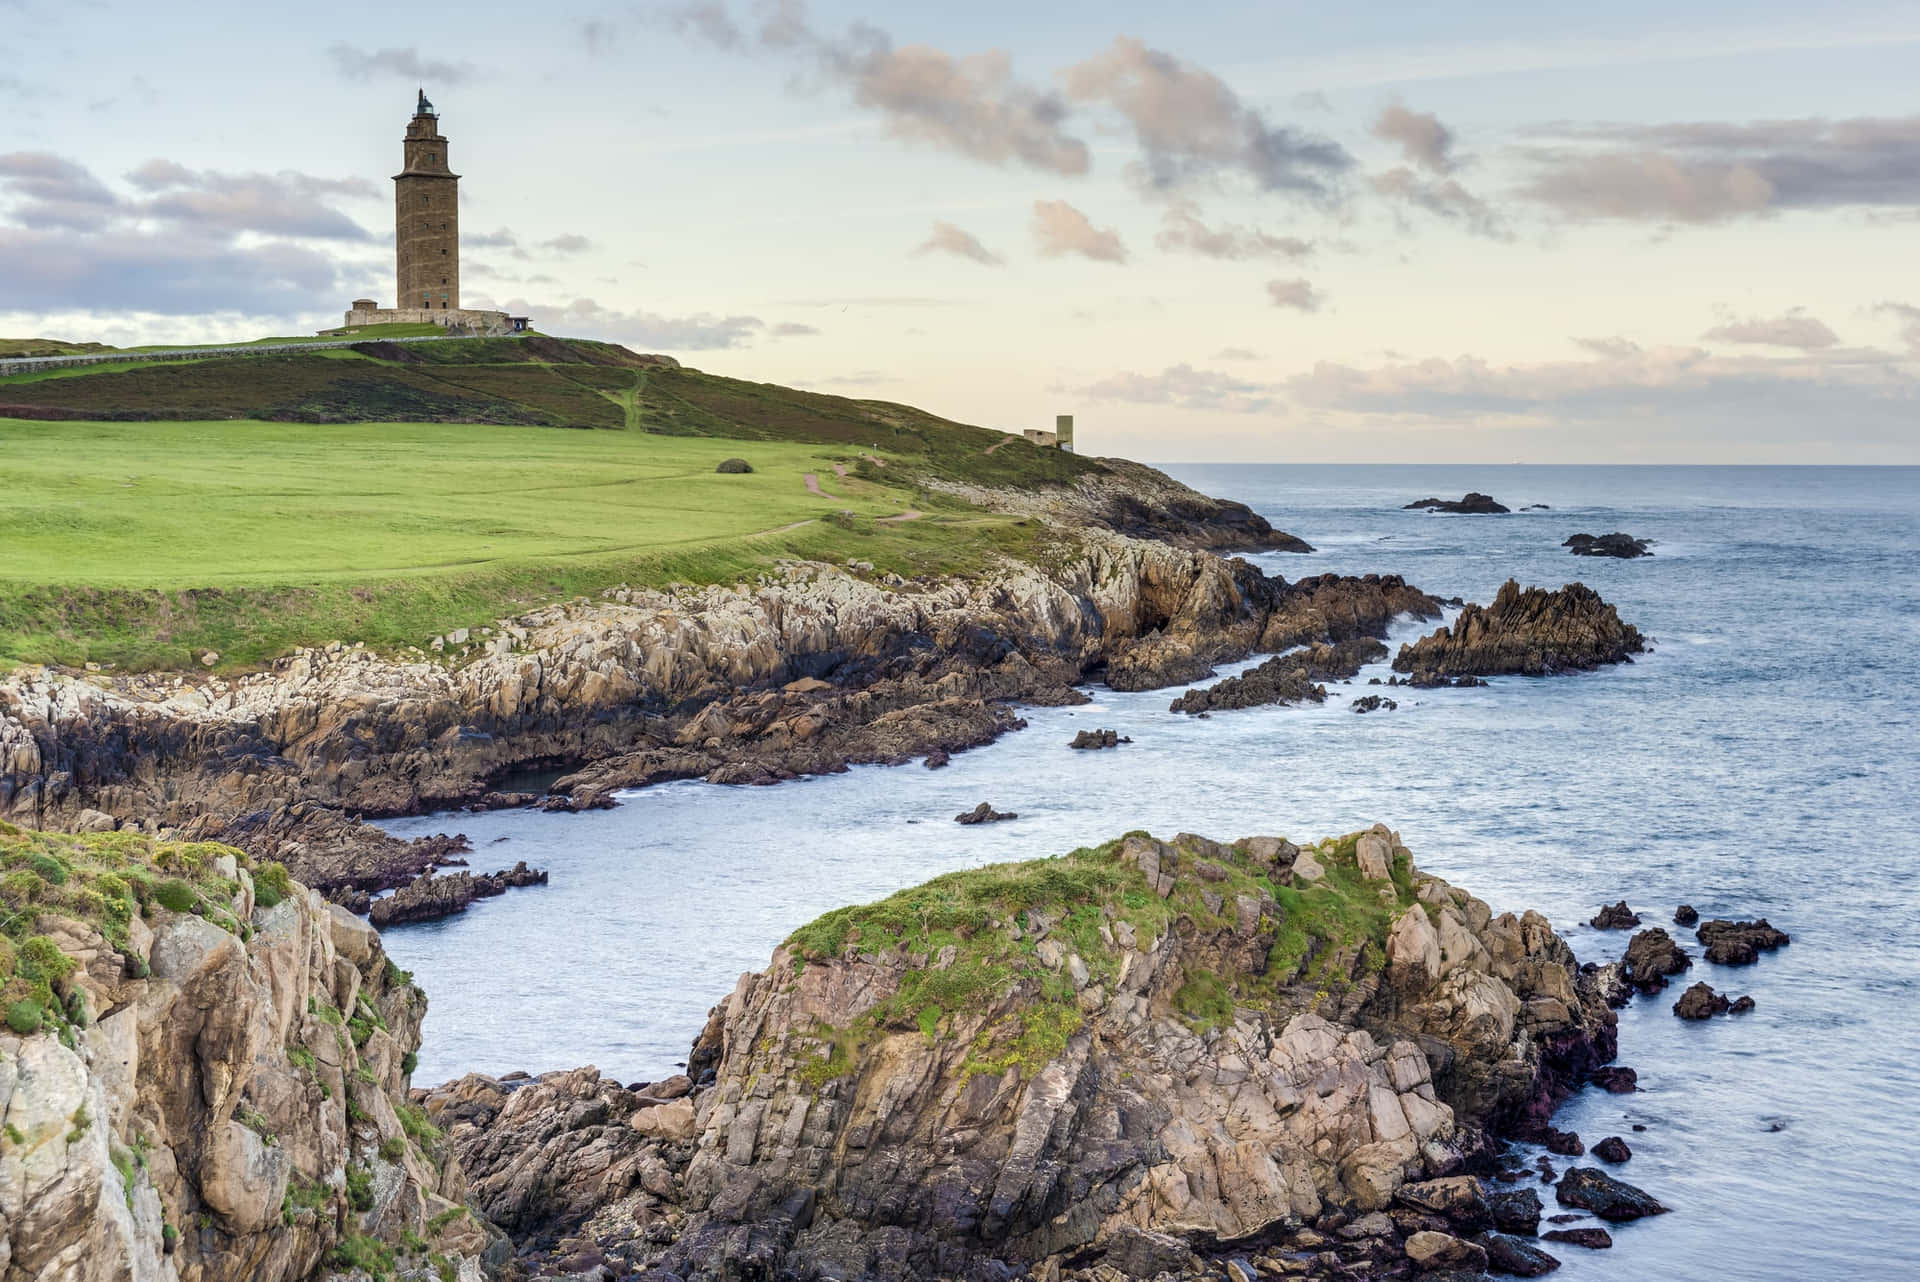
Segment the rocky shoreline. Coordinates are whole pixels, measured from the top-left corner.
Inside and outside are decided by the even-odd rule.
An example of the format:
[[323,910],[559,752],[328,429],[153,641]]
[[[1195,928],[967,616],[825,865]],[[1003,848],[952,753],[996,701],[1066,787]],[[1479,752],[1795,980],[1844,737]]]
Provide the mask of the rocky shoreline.
[[570,769],[539,804],[566,809],[607,805],[610,791],[683,777],[747,785],[966,750],[1021,724],[1013,705],[1083,702],[1073,684],[1101,674],[1121,688],[1145,689],[1188,681],[1257,651],[1383,633],[1396,613],[1437,614],[1437,604],[1395,578],[1316,578],[1288,584],[1242,561],[1092,530],[1078,532],[1078,554],[1046,570],[1013,563],[986,577],[890,582],[844,567],[796,563],[754,585],[675,591],[626,591],[538,610],[472,637],[446,658],[384,656],[342,643],[299,652],[241,679],[127,676],[20,669],[0,681],[0,814],[43,830],[135,830],[226,842],[285,863],[306,882],[341,897],[395,889],[458,857],[458,837],[399,843],[362,820],[454,808],[525,804],[530,795],[499,793],[495,782],[528,770]]

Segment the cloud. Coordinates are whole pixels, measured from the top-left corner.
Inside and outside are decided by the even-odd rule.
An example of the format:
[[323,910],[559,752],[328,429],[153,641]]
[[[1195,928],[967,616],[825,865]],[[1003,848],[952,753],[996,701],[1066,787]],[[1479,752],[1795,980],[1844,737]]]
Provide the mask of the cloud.
[[155,158],[126,175],[130,183],[149,197],[129,207],[128,212],[178,223],[202,234],[252,232],[309,238],[363,241],[372,239],[367,230],[350,217],[324,202],[335,196],[374,199],[381,193],[365,179],[330,179],[289,171],[273,174],[228,174],[210,170],[196,171],[169,160]]
[[1452,173],[1456,163],[1451,154],[1454,134],[1434,114],[1415,112],[1400,104],[1392,104],[1385,108],[1372,128],[1374,136],[1398,144],[1408,163],[1436,174]]
[[1423,177],[1411,168],[1401,165],[1369,179],[1373,191],[1389,200],[1421,209],[1445,218],[1461,222],[1471,233],[1494,239],[1508,239],[1509,235],[1497,214],[1482,200],[1467,189],[1457,179]]
[[952,224],[942,221],[935,221],[930,237],[914,250],[914,254],[949,253],[984,265],[995,266],[1004,265],[1004,259],[986,248],[975,236]]
[[1271,385],[1242,380],[1221,372],[1196,369],[1183,362],[1152,375],[1124,372],[1080,387],[1061,389],[1089,398],[1192,409],[1250,413],[1266,412],[1276,407]]
[[1913,355],[1920,356],[1920,307],[1898,302],[1884,302],[1873,310],[1893,316],[1901,322],[1901,338]]
[[472,63],[424,59],[414,47],[365,50],[342,42],[328,47],[327,53],[338,74],[351,81],[366,83],[378,79],[393,79],[420,85],[458,86],[474,80],[482,74]]
[[88,311],[192,316],[234,312],[264,316],[285,316],[318,309],[320,302],[344,299],[362,282],[358,267],[321,251],[282,242],[240,246],[180,231],[147,232],[120,228],[98,231],[0,226],[0,296],[11,311]]
[[1229,346],[1221,349],[1213,355],[1215,360],[1252,361],[1264,359],[1261,353],[1246,348]]
[[1781,316],[1730,321],[1710,329],[1701,336],[1704,341],[1783,347],[1811,351],[1834,347],[1839,341],[1838,336],[1823,322],[1797,309]]
[[668,22],[681,34],[693,36],[722,49],[730,50],[740,47],[745,41],[744,34],[731,18],[724,4],[707,2],[683,4],[667,11]]
[[1127,119],[1144,154],[1144,177],[1151,187],[1164,190],[1229,172],[1248,177],[1261,190],[1292,193],[1327,201],[1335,195],[1333,184],[1354,164],[1351,156],[1335,141],[1272,125],[1214,74],[1123,35],[1102,52],[1066,70],[1067,95],[1075,101],[1107,103]]
[[821,333],[820,328],[802,323],[792,322],[783,322],[773,325],[768,332],[770,337],[777,338],[814,336]]
[[1639,344],[1625,338],[1617,337],[1577,337],[1572,340],[1575,344],[1598,355],[1613,358],[1623,358],[1637,353],[1642,350]]
[[1117,232],[1111,228],[1096,229],[1085,214],[1065,201],[1035,201],[1033,208],[1032,228],[1038,252],[1047,258],[1075,254],[1097,261],[1124,263],[1127,259],[1127,252]]
[[1274,306],[1310,313],[1318,311],[1324,304],[1325,298],[1306,278],[1274,279],[1267,282],[1267,291]]
[[[767,0],[756,37],[759,48],[801,57],[819,81],[843,87],[857,106],[878,115],[895,137],[944,149],[995,165],[1019,164],[1056,175],[1085,174],[1090,158],[1086,144],[1063,128],[1070,107],[1059,95],[1016,80],[1010,55],[1004,49],[957,56],[926,44],[897,45],[889,33],[868,23],[854,23],[839,37],[815,30],[800,0]],[[669,22],[682,32],[724,49],[740,49],[748,40],[723,4],[694,2],[669,11]]]
[[1260,229],[1227,224],[1212,229],[1203,223],[1191,205],[1177,202],[1164,216],[1162,229],[1156,237],[1156,245],[1166,251],[1184,251],[1218,259],[1239,260],[1258,258],[1297,260],[1310,256],[1315,248],[1313,242],[1294,237],[1273,236]]
[[1562,123],[1535,127],[1531,132],[1550,141],[1525,149],[1522,156],[1531,173],[1520,194],[1574,220],[1608,219],[1707,224],[1792,210],[1920,205],[1920,116],[1897,118],[1809,119],[1744,123],[1700,122],[1647,125]]
[[10,196],[17,202],[8,213],[14,222],[30,227],[90,230],[102,227],[121,214],[121,199],[82,166],[70,160],[46,152],[18,152],[0,155],[0,193]]
[[612,52],[618,43],[619,25],[607,19],[595,18],[578,22],[576,29],[579,39],[590,56],[597,57]]
[[539,243],[540,247],[557,253],[568,254],[584,252],[594,247],[594,243],[586,236],[575,233],[565,233]]
[[529,315],[542,331],[609,340],[637,348],[670,352],[732,349],[746,346],[769,328],[761,318],[744,315],[718,316],[704,313],[679,317],[666,316],[641,310],[627,311],[606,307],[592,299],[579,298],[563,303],[556,301],[538,302],[516,297],[499,306],[515,315]]

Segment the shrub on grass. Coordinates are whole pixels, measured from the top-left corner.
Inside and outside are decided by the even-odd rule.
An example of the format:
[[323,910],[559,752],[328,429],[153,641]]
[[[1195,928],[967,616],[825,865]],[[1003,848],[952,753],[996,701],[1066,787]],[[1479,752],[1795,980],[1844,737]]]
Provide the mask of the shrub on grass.
[[154,897],[161,906],[177,913],[189,912],[198,901],[198,894],[191,884],[179,878],[169,878],[159,883],[154,890]]

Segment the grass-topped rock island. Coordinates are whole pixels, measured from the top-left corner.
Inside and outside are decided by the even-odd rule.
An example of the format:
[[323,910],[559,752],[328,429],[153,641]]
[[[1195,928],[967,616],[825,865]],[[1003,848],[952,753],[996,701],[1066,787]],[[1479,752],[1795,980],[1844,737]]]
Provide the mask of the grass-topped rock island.
[[535,1264],[557,1274],[600,1265],[655,1280],[754,1277],[939,1278],[1224,1276],[1235,1258],[1265,1276],[1386,1277],[1410,1271],[1409,1252],[1445,1247],[1484,1262],[1487,1251],[1538,1251],[1498,1230],[1532,1235],[1538,1198],[1486,1181],[1498,1136],[1541,1134],[1553,1106],[1614,1052],[1610,974],[1587,974],[1540,916],[1503,914],[1418,868],[1396,834],[1381,827],[1304,846],[1274,836],[1223,843],[1184,834],[1167,843],[1140,832],[1071,854],[950,874],[866,907],[842,909],[801,928],[715,1010],[680,1079],[623,1087],[587,1070],[503,1081],[473,1075],[428,1092],[425,1106],[463,1160],[479,1210],[536,1247]]

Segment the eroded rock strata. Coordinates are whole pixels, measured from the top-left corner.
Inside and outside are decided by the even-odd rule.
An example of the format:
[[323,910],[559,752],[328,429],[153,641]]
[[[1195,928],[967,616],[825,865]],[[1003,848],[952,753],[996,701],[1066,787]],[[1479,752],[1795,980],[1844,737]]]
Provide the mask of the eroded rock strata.
[[803,563],[753,585],[662,592],[617,590],[600,599],[547,607],[477,634],[443,639],[442,657],[390,657],[343,645],[301,651],[245,678],[133,677],[21,669],[0,680],[0,815],[46,829],[135,827],[150,833],[223,840],[285,863],[307,883],[337,894],[399,888],[448,859],[458,838],[402,844],[359,819],[507,801],[494,784],[514,772],[569,767],[554,803],[572,807],[603,804],[609,791],[674,778],[758,784],[979,746],[1021,723],[1012,704],[1080,702],[1071,685],[1101,671],[1118,688],[1147,689],[1188,680],[1255,652],[1383,633],[1395,614],[1438,615],[1437,603],[1395,577],[1318,577],[1293,584],[1209,553],[1083,530],[1075,554],[1046,569],[1008,563],[993,575],[889,582],[865,572]]
[[506,1279],[513,1251],[503,1235],[467,1210],[465,1176],[436,1129],[406,1094],[426,999],[387,959],[374,929],[289,879],[278,865],[248,868],[244,852],[216,845],[155,843],[133,832],[55,837],[0,823],[8,937],[0,951],[6,1024],[0,1031],[0,1265],[8,1279],[65,1282],[293,1282],[407,1264],[418,1278]]
[[[537,1268],[666,1279],[1138,1277],[1286,1250],[1303,1276],[1405,1276],[1418,1261],[1483,1258],[1455,1244],[1493,1227],[1493,1190],[1462,1170],[1482,1164],[1492,1133],[1541,1134],[1555,1103],[1614,1052],[1614,1018],[1596,982],[1537,914],[1502,914],[1417,868],[1394,834],[1379,828],[1303,848],[1276,838],[1158,841],[1140,834],[1057,859],[954,873],[875,905],[832,913],[798,932],[716,1009],[689,1058],[688,1077],[628,1089],[587,1070],[516,1080],[467,1077],[423,1096],[470,1172],[476,1209],[511,1230]],[[1540,1207],[1501,1193],[1500,1224],[1532,1232]]]
[[1452,625],[1401,647],[1393,662],[1394,671],[1411,674],[1413,684],[1442,683],[1454,677],[1514,674],[1533,676],[1585,670],[1625,661],[1646,648],[1638,628],[1620,619],[1616,609],[1583,583],[1573,583],[1553,592],[1533,586],[1523,590],[1510,579],[1499,590],[1491,606],[1467,605]]

